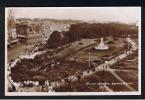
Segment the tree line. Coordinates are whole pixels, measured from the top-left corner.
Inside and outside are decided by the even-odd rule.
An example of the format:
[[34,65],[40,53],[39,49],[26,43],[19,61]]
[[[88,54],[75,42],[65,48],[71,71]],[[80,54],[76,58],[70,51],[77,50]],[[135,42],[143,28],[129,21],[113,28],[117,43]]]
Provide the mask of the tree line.
[[76,24],[71,24],[70,29],[69,27],[69,31],[64,32],[64,31],[62,32],[54,31],[50,36],[49,40],[47,42],[50,47],[55,47],[63,45],[77,40],[90,38],[91,40],[91,38],[108,37],[108,36],[115,37],[127,37],[128,35],[132,37],[138,37],[138,27],[134,25],[125,24],[119,23],[91,23],[93,24],[87,23],[78,23]]

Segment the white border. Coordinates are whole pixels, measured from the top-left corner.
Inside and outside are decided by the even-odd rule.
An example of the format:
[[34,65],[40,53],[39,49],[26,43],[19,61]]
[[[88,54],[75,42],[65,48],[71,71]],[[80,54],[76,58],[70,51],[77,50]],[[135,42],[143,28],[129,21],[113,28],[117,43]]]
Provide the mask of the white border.
[[[138,19],[139,21],[139,26],[138,31],[139,31],[138,35],[139,33],[138,39],[139,45],[138,52],[139,56],[138,63],[138,89],[140,90],[133,92],[8,92],[7,89],[7,84],[6,86],[7,82],[7,34],[8,36],[7,31],[7,25],[8,9],[19,9],[23,8],[40,9],[59,9],[57,8],[61,9],[72,8],[70,9],[81,8],[86,9],[91,8],[91,9],[93,8],[94,9],[99,7],[6,7],[5,10],[5,96],[73,96],[90,95],[141,95],[141,7],[139,6],[137,6],[139,9]],[[135,7],[136,7],[136,6],[132,6]]]

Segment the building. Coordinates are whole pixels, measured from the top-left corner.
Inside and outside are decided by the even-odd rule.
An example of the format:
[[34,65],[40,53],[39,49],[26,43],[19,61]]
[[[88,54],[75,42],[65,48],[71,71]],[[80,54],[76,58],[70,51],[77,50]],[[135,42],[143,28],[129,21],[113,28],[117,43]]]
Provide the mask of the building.
[[8,42],[10,42],[16,39],[17,38],[16,33],[16,26],[15,21],[12,10],[9,10],[9,13],[7,14],[9,14],[7,19],[7,23],[8,35]]
[[23,23],[19,24],[16,24],[16,32],[18,37],[23,37],[21,36],[25,37],[29,34],[33,34],[33,31],[32,26],[26,23],[21,24]]

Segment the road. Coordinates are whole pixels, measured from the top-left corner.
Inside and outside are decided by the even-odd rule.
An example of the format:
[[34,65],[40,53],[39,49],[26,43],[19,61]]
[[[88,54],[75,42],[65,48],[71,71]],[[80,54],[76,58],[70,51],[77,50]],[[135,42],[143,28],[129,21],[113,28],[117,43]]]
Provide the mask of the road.
[[129,89],[132,91],[135,91],[135,89],[133,88],[120,77],[113,71],[111,70],[109,70],[111,73],[112,74],[122,83]]
[[25,53],[33,50],[35,45],[39,43],[38,42],[42,41],[42,37],[39,35],[35,35],[37,36],[31,37],[31,39],[27,41],[29,43],[25,44],[19,43],[19,44],[11,48],[9,48],[7,53],[8,57],[8,63],[11,59],[15,59],[21,55],[24,55]]

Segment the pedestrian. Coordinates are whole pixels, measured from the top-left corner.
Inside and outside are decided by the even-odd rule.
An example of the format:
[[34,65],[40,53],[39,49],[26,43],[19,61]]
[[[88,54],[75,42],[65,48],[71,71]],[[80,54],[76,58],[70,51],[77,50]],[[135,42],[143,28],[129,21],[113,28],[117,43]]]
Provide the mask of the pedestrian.
[[81,75],[79,73],[77,76],[78,82],[81,82]]
[[15,92],[16,90],[16,88],[13,84],[12,86],[12,91]]
[[64,83],[66,86],[67,81],[66,77],[65,79],[64,77]]
[[89,74],[89,70],[87,70],[87,74]]
[[53,87],[50,85],[48,85],[48,92],[53,92]]
[[41,88],[43,93],[44,89],[43,84],[41,87],[43,88]]

